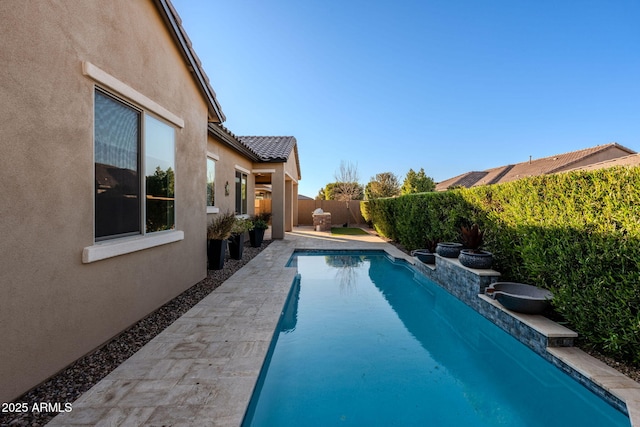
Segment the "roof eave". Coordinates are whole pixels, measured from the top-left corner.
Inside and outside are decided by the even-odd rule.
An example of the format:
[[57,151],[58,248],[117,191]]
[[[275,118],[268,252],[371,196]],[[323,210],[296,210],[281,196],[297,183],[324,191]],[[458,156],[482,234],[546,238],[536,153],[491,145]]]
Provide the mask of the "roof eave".
[[260,161],[264,163],[286,163],[288,159],[287,158],[277,157],[260,157]]
[[235,138],[215,123],[210,123],[208,126],[208,132],[219,139],[231,148],[243,155],[249,159],[255,162],[259,162],[263,160],[250,150],[236,138]]
[[293,151],[295,156],[297,171],[298,169],[298,178],[296,179],[301,180],[302,178],[300,164],[297,146],[297,140],[296,140],[293,146]]
[[224,122],[226,118],[223,113],[221,107],[216,98],[215,92],[210,85],[198,59],[192,49],[186,33],[180,23],[180,19],[170,0],[154,0],[156,6],[163,18],[183,56],[207,103],[209,112],[208,122],[220,123]]

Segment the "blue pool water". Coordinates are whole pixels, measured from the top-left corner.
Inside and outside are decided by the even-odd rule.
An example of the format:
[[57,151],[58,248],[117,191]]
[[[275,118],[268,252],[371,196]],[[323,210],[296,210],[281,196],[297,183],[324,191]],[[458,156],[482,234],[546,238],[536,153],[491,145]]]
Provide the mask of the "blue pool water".
[[300,280],[295,282],[280,323],[280,331],[264,367],[243,425],[248,426],[518,426],[630,426],[629,419],[484,318],[404,263],[395,262],[382,253],[342,254],[294,254],[289,265],[297,266]]

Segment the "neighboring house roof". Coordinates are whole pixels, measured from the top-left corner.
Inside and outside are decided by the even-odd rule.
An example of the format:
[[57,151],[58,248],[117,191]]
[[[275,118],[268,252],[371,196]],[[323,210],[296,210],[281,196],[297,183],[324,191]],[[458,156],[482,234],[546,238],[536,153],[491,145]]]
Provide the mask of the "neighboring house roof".
[[640,166],[640,154],[632,154],[627,156],[617,158],[585,166],[578,167],[570,170],[570,171],[585,170],[585,171],[592,170],[602,169],[619,166],[624,166],[629,167]]
[[314,200],[313,198],[300,194],[298,196],[298,200]]
[[95,163],[95,183],[98,194],[106,192],[119,192],[123,194],[132,193],[137,194],[140,180],[135,171],[124,168],[118,168],[113,166],[100,163]]
[[456,187],[470,187],[477,183],[480,179],[487,175],[487,172],[468,172],[457,176],[441,182],[436,185],[441,186],[445,189]]
[[182,26],[182,22],[175,9],[169,0],[153,0],[156,6],[176,43],[207,103],[209,112],[209,122],[224,122],[226,118],[223,113],[214,91],[210,84],[209,79],[204,70],[199,59],[194,50],[185,30]]
[[444,191],[452,187],[461,186],[467,188],[477,186],[508,182],[531,176],[550,174],[568,170],[594,163],[599,163],[603,156],[619,158],[629,154],[636,154],[634,151],[616,143],[611,143],[585,149],[528,161],[486,170],[465,173],[441,182],[436,185],[436,191]]

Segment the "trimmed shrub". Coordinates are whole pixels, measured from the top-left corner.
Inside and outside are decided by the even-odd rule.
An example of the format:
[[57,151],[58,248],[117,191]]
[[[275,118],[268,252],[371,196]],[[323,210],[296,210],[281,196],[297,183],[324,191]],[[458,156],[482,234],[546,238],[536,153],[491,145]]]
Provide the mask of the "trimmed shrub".
[[498,185],[454,190],[442,193],[424,193],[369,201],[363,211],[379,233],[398,241],[410,250],[423,246],[426,240],[436,238],[442,241],[459,241],[460,226],[476,223],[485,231],[483,247],[494,254],[494,267],[503,274],[502,279],[534,284],[551,290],[555,293],[554,306],[588,344],[607,354],[640,365],[640,168],[612,168],[596,171],[564,173],[529,178]]

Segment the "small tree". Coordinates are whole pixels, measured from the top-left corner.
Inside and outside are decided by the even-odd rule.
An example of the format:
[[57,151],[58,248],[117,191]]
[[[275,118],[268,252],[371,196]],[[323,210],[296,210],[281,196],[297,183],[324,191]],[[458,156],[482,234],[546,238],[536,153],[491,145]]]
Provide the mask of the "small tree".
[[[363,192],[362,186],[358,183],[359,178],[357,166],[349,162],[341,161],[340,167],[335,176],[336,181],[334,189],[334,199],[345,202],[350,215],[349,202],[352,200],[362,200]],[[347,226],[349,221],[347,219]]]
[[401,195],[409,194],[427,192],[435,191],[436,186],[434,181],[431,177],[427,177],[422,167],[419,172],[416,173],[413,169],[410,169],[405,178],[401,190]]
[[317,197],[318,200],[336,200],[336,189],[337,183],[333,182],[335,183],[328,183],[324,188],[320,189],[320,190]]
[[379,198],[399,196],[400,192],[400,185],[397,176],[391,172],[384,172],[378,174],[369,182],[365,188],[365,198],[368,200]]

